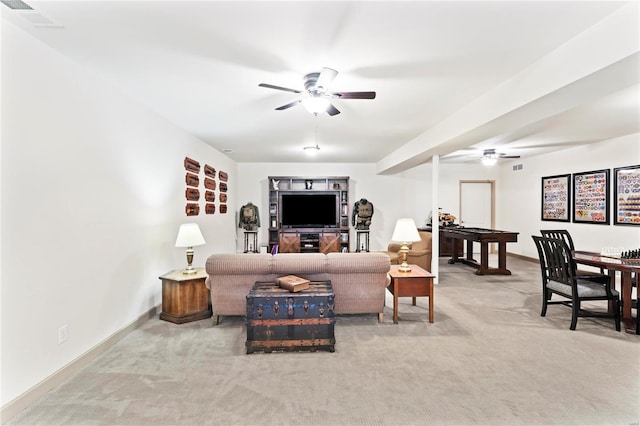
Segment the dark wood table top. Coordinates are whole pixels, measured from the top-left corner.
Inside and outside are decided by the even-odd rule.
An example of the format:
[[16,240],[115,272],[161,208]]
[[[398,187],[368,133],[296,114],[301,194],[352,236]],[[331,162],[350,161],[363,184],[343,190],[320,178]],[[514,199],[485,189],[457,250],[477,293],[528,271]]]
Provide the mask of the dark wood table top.
[[580,251],[573,251],[573,257],[576,262],[587,265],[611,270],[624,271],[640,272],[640,259],[624,259],[606,256],[596,252]]
[[468,239],[472,239],[477,241],[500,242],[516,242],[517,240],[518,232],[506,231],[481,228],[465,227],[444,227],[440,230],[446,235],[453,238]]

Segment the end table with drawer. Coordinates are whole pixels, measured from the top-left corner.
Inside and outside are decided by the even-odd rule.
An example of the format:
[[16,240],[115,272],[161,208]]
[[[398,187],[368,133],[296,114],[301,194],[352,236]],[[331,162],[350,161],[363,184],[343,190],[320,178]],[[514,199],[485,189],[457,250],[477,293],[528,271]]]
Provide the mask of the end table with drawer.
[[416,306],[416,297],[429,297],[429,322],[434,323],[434,306],[433,283],[434,275],[417,265],[410,265],[411,271],[407,272],[399,271],[399,265],[392,265],[389,274],[392,280],[387,288],[394,295],[393,318],[393,322],[398,324],[398,297],[412,297],[412,304]]
[[183,274],[183,270],[175,270],[159,277],[162,281],[162,311],[160,315],[160,319],[179,324],[195,321],[212,317],[212,310],[210,300],[210,293],[205,284],[207,274],[204,268],[197,268],[196,273],[188,274]]

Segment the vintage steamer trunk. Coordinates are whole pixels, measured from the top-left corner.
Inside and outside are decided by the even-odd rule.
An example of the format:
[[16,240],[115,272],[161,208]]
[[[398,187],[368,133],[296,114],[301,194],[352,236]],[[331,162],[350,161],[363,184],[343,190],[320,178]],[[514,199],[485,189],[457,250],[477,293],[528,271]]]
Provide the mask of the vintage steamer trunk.
[[247,332],[246,348],[248,354],[258,351],[270,352],[274,350],[283,351],[310,350],[327,350],[334,353],[335,347],[334,326],[335,322],[334,309],[334,293],[330,281],[310,282],[310,288],[294,293],[279,287],[275,282],[257,282],[247,296],[247,314],[246,318]]

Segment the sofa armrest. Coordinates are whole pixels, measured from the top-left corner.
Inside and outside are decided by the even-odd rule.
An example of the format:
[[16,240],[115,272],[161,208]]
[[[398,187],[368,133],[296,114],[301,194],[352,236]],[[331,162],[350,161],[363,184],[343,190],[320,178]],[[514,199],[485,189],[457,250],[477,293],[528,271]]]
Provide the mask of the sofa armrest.
[[401,244],[395,243],[390,243],[388,246],[387,251],[390,252],[397,252],[400,250],[401,246]]
[[409,250],[407,254],[408,257],[415,256],[425,256],[431,253],[431,250]]

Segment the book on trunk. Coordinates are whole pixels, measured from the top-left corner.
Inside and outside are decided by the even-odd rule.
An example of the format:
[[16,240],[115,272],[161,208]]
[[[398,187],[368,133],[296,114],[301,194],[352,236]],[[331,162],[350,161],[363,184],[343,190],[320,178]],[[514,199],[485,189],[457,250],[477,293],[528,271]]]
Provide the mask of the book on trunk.
[[291,292],[298,292],[302,290],[308,289],[310,286],[310,280],[306,279],[293,275],[287,275],[276,279],[277,284],[282,288],[290,291]]

